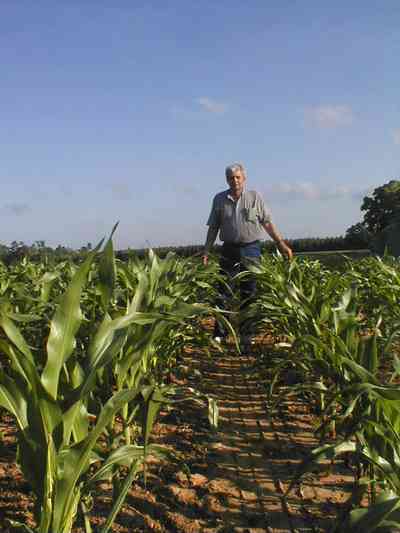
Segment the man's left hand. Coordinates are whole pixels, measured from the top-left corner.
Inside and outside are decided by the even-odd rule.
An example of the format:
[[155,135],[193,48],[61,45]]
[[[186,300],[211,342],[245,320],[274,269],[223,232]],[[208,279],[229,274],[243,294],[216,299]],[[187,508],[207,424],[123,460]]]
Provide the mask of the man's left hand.
[[293,259],[293,252],[289,246],[288,246],[283,240],[278,243],[277,244],[278,247],[281,253],[286,256],[289,261]]

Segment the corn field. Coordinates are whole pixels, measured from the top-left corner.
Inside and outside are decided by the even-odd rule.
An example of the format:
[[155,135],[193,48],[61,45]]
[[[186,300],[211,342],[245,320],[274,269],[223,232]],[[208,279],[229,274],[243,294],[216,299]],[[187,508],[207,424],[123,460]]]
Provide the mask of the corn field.
[[[16,460],[34,499],[34,526],[8,519],[7,527],[38,533],[70,533],[79,521],[86,533],[110,531],[132,485],[139,476],[146,477],[148,459],[155,456],[166,462],[172,460],[166,449],[151,442],[152,431],[161,409],[169,405],[177,409],[185,397],[195,398],[209,407],[210,431],[218,431],[218,409],[212,399],[170,382],[169,375],[175,371],[187,346],[216,355],[225,348],[216,345],[205,323],[211,316],[225,322],[235,349],[239,351],[235,294],[231,310],[215,308],[217,282],[222,280],[215,260],[205,268],[197,257],[181,259],[172,254],[161,260],[151,250],[145,259],[116,260],[111,238],[99,244],[79,266],[69,261],[57,264],[35,263],[25,259],[12,266],[0,265],[0,409],[11,416],[18,432]],[[327,269],[320,262],[303,259],[286,263],[281,257],[267,255],[252,270],[238,275],[257,277],[258,295],[247,308],[245,319],[251,322],[259,337],[268,336],[274,342],[256,344],[257,360],[265,375],[271,414],[287,396],[303,398],[320,423],[314,428],[320,444],[300,465],[287,490],[287,494],[300,484],[302,477],[320,461],[348,460],[354,474],[353,490],[331,530],[339,532],[388,532],[400,527],[400,361],[398,354],[400,267],[394,260],[369,257],[355,262],[344,260],[340,271]],[[91,517],[97,486],[106,480],[109,484],[113,502],[100,529],[94,530]]]

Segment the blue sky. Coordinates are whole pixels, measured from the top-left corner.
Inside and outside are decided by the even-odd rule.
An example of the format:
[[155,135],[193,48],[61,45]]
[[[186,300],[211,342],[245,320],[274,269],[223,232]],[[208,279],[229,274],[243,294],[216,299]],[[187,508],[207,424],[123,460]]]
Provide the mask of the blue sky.
[[390,179],[400,179],[400,3],[396,0],[364,0],[325,2],[310,0],[192,1],[78,0],[0,0],[0,158],[0,242],[45,240],[47,244],[79,247],[107,235],[117,220],[121,221],[115,239],[118,248],[201,243],[204,239],[212,195],[225,188],[224,167],[239,160],[246,166],[249,188],[259,190],[272,210],[274,222],[287,238],[339,235],[362,218],[360,207],[363,196]]

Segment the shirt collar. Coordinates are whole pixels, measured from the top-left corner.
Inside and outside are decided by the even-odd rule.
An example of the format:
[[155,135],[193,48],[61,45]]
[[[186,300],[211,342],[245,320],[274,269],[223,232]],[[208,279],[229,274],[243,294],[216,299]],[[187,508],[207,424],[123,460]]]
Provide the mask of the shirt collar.
[[229,188],[226,192],[226,197],[233,202],[236,203],[236,202],[241,200],[245,192],[245,190],[244,188],[239,198],[236,200],[232,197],[230,193],[230,189]]

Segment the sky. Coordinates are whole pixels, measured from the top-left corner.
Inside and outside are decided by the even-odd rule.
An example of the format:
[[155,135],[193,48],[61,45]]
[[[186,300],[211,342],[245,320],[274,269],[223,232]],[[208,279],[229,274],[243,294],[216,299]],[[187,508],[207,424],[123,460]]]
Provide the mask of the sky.
[[136,248],[203,243],[213,195],[226,188],[224,167],[238,161],[247,169],[247,188],[260,192],[272,212],[274,223],[286,238],[337,236],[362,219],[360,208],[363,197],[391,179],[400,179],[400,8],[399,0],[338,0],[329,3],[318,0],[204,0],[197,2],[185,0],[0,0],[0,243],[45,241],[48,246],[62,245],[78,248],[89,242],[96,244],[119,221],[114,243],[117,248]]

